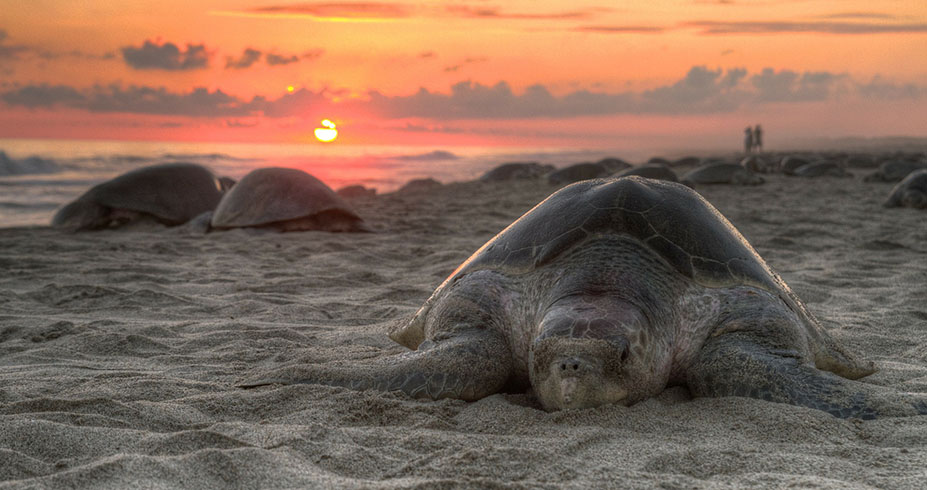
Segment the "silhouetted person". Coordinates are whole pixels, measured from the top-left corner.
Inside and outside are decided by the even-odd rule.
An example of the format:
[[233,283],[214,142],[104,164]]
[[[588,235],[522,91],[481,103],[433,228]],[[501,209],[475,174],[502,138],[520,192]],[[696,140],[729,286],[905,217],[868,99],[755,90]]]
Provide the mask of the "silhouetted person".
[[754,150],[758,153],[762,152],[762,131],[761,127],[758,123],[753,130],[753,146]]
[[752,128],[748,126],[744,131],[745,135],[744,143],[745,153],[750,154],[752,150],[754,142],[753,139],[753,133]]

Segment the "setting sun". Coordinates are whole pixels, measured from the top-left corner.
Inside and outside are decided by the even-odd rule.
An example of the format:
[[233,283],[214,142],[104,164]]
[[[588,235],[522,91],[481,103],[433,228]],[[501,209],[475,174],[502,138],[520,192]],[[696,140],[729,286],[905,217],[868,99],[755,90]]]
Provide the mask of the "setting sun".
[[322,127],[314,129],[315,136],[319,141],[324,142],[330,142],[334,141],[337,137],[338,133],[335,124],[331,121],[326,119],[321,122]]

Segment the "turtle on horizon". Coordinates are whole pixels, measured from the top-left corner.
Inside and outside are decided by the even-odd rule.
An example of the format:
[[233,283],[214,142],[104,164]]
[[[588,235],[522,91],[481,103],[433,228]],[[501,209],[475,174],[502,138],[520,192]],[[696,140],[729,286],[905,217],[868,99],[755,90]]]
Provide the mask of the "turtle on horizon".
[[138,168],[94,186],[75,200],[59,209],[51,221],[51,226],[74,231],[97,230],[111,228],[119,228],[131,223],[147,221],[169,226],[178,226],[216,208],[223,194],[236,183],[227,177],[216,177],[208,168],[192,163],[168,163]]
[[546,410],[587,408],[612,403],[631,405],[656,395],[670,385],[686,385],[694,396],[743,396],[823,410],[840,418],[927,414],[925,400],[854,380],[875,372],[873,364],[860,359],[828,334],[789,288],[724,217],[699,194],[680,184],[635,177],[581,181],[554,193],[482,246],[441,284],[408,323],[392,331],[389,337],[413,351],[377,359],[288,366],[250,377],[242,388],[277,383],[314,383],[364,390],[400,391],[414,397],[476,400],[513,387],[530,387]]

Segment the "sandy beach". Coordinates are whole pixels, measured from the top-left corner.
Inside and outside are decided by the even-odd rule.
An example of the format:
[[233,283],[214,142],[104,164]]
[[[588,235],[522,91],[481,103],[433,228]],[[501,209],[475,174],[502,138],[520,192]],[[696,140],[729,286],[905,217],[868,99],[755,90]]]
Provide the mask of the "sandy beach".
[[[242,230],[198,234],[184,227],[67,234],[47,227],[0,228],[0,488],[742,488],[746,487],[857,488],[923,488],[927,479],[927,416],[870,420],[839,419],[821,411],[745,398],[692,399],[684,388],[671,388],[658,397],[636,405],[547,413],[529,394],[497,394],[475,402],[414,400],[401,395],[310,385],[239,389],[236,384],[256,373],[289,364],[372,358],[404,351],[385,335],[392,325],[408,320],[442,280],[486,241],[556,189],[542,180],[456,183],[416,192],[359,198],[351,202],[377,233],[341,234],[310,232],[284,234]],[[763,186],[704,186],[697,189],[732,222],[838,340],[880,366],[865,382],[927,395],[927,229],[924,210],[882,208],[892,184],[862,182],[863,169],[851,169],[855,177],[806,179],[769,174]]]

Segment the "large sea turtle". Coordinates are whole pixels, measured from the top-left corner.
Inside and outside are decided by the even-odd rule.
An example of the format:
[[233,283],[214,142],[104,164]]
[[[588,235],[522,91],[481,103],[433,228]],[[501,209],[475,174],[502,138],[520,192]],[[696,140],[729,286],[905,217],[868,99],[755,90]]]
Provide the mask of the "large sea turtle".
[[927,169],[923,169],[912,172],[894,187],[884,205],[886,207],[908,207],[922,209],[927,208]]
[[58,210],[51,222],[52,226],[74,230],[89,230],[119,227],[133,221],[148,220],[171,226],[182,224],[205,212],[213,210],[220,201],[225,190],[235,182],[230,179],[217,177],[209,170],[199,165],[190,163],[170,163],[139,168],[92,187],[77,199]]
[[371,231],[351,207],[329,187],[311,175],[301,170],[288,168],[267,167],[254,170],[246,175],[222,198],[211,219],[211,229],[222,229],[246,227],[265,228],[281,231],[295,231],[316,230],[342,232]]
[[881,388],[852,380],[876,371],[836,342],[731,224],[699,194],[679,184],[636,177],[583,181],[556,192],[486,243],[446,279],[407,324],[391,332],[391,338],[415,351],[373,360],[292,366],[255,376],[241,385],[247,387],[276,383],[318,383],[360,389],[399,391],[418,397],[475,400],[514,386],[530,385],[544,408],[550,410],[591,407],[611,403],[630,405],[658,394],[669,385],[686,385],[695,396],[742,396],[816,408],[844,418],[927,413],[927,403]]

